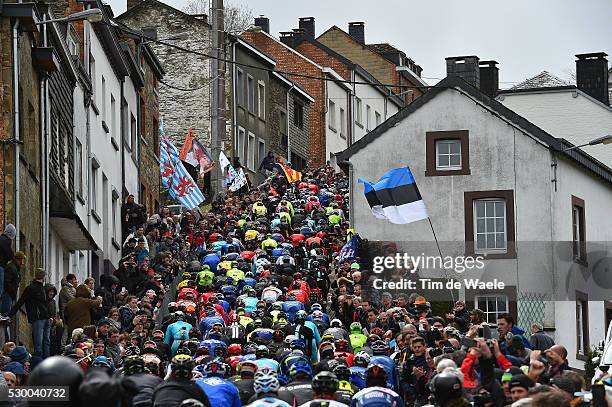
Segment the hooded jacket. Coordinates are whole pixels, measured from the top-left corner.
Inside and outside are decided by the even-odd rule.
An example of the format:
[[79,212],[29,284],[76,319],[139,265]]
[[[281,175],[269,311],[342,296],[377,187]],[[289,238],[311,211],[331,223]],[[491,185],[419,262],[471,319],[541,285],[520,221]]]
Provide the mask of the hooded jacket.
[[64,311],[66,324],[68,327],[70,333],[76,328],[84,327],[84,326],[92,324],[91,317],[91,311],[97,310],[97,307],[101,305],[101,299],[91,299],[91,295],[87,286],[81,284],[76,289],[76,293],[75,298],[71,300],[67,303]]
[[[45,297],[47,300],[47,305],[49,312],[49,316],[52,318],[57,318],[58,314],[58,309],[57,304],[55,300],[55,296],[57,295],[57,288],[52,284],[47,284],[44,286],[45,292]],[[50,301],[48,298],[48,294],[50,290],[54,291],[54,295]]]
[[102,297],[103,301],[103,314],[107,315],[115,303],[115,297],[119,290],[111,288],[113,284],[119,285],[119,280],[116,276],[112,275],[101,275],[100,280],[101,286],[95,291],[95,295]]
[[34,279],[25,289],[18,301],[13,306],[8,315],[10,317],[16,314],[20,307],[25,304],[28,322],[33,323],[34,321],[47,319],[50,317],[46,298],[46,293],[42,282]]
[[59,294],[59,302],[61,315],[63,315],[66,307],[66,304],[75,297],[76,292],[76,288],[66,280],[65,276],[61,281],[61,288]]

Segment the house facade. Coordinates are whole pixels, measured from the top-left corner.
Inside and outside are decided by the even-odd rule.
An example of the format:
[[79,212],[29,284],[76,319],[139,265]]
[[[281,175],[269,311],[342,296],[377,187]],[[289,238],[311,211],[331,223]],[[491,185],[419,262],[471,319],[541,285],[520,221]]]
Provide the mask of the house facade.
[[211,147],[211,114],[210,63],[209,59],[197,54],[178,51],[174,48],[160,43],[148,41],[150,39],[155,39],[205,54],[210,53],[211,39],[211,27],[205,15],[193,16],[185,13],[165,3],[155,0],[129,0],[127,11],[116,18],[131,29],[141,30],[169,79],[159,84],[159,114],[163,120],[166,132],[175,145],[180,149],[189,130],[207,147]]
[[[608,61],[606,55],[602,53],[580,54],[576,56],[577,84],[569,84],[547,72],[543,72],[507,90],[500,91],[497,99],[506,106],[520,114],[551,134],[565,139],[576,145],[581,145],[608,134],[612,134],[612,112],[608,92]],[[612,167],[612,148],[599,145],[582,147],[585,151],[609,167]],[[600,69],[588,69],[590,65],[598,65]],[[591,83],[600,89],[591,89]]]
[[[494,322],[499,314],[510,311],[526,330],[535,322],[542,324],[557,340],[568,348],[570,366],[581,367],[589,349],[604,337],[610,316],[608,299],[612,293],[602,277],[608,266],[612,221],[606,213],[612,194],[612,171],[582,150],[565,151],[571,144],[548,133],[483,93],[475,86],[451,73],[428,92],[339,155],[339,163],[350,175],[352,227],[371,241],[394,242],[399,252],[428,256],[442,254],[456,259],[481,256],[484,266],[463,270],[439,266],[421,267],[418,272],[421,277],[454,279],[461,282],[466,278],[503,282],[503,286],[470,288],[463,283],[454,295],[483,310],[489,322]],[[404,225],[396,225],[374,217],[357,181],[359,177],[374,182],[388,170],[409,165],[429,214],[431,225],[426,220]],[[433,239],[432,227],[441,246],[439,253]],[[441,299],[448,298],[448,290],[437,291]],[[436,298],[436,290],[430,290],[426,295]]]

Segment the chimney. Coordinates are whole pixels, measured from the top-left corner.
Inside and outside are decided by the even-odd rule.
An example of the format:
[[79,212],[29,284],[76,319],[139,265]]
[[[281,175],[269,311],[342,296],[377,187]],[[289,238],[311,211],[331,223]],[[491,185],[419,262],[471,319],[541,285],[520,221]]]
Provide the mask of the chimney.
[[456,57],[446,57],[447,71],[447,76],[458,76],[478,89],[480,85],[479,57],[475,56],[458,56]]
[[303,18],[299,18],[299,29],[305,31],[303,32],[313,37],[315,37],[315,18],[313,17],[301,17]]
[[127,0],[127,10],[129,10],[134,7],[140,4],[143,0]]
[[352,37],[357,41],[362,44],[365,44],[365,23],[363,22],[349,22],[348,25],[349,31],[349,35]]
[[576,70],[577,88],[605,104],[609,106],[608,81],[608,65],[607,54],[603,52],[596,53],[580,54],[576,55]]
[[285,32],[280,32],[280,40],[281,42],[289,47],[293,48],[294,46],[294,32],[292,31],[283,31]]
[[268,34],[270,33],[270,23],[269,18],[265,17],[264,15],[260,15],[260,16],[255,18],[254,23],[254,25],[259,27],[265,32]]
[[495,98],[497,96],[499,88],[499,70],[497,66],[498,62],[492,60],[490,61],[480,61],[479,65],[480,83],[480,90],[491,98]]

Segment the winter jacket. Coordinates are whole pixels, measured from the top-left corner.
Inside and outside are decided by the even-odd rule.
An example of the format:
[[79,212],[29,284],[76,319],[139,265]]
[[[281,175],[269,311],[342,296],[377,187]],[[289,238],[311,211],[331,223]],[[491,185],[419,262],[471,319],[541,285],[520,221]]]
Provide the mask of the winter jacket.
[[66,304],[65,313],[65,321],[68,328],[68,332],[71,333],[76,328],[80,328],[92,324],[91,312],[96,310],[101,304],[101,299],[91,299],[91,295],[89,290],[86,285],[81,284],[76,289],[76,297]]
[[149,374],[137,374],[129,376],[124,376],[121,380],[122,395],[125,402],[124,406],[151,406],[152,404],[153,393],[155,389],[162,381],[162,379],[156,376]]
[[7,235],[3,234],[0,237],[0,267],[6,267],[7,263],[13,259],[14,255],[12,248],[12,241]]
[[63,316],[66,306],[68,302],[75,298],[76,288],[65,279],[67,278],[62,278],[61,283],[61,288],[59,294],[59,302],[61,315]]
[[5,268],[4,279],[4,290],[13,300],[16,299],[17,295],[18,288],[21,280],[21,274],[19,266],[13,261],[10,261]]
[[119,280],[116,276],[112,275],[102,275],[100,278],[101,286],[95,291],[95,295],[102,297],[103,301],[103,314],[107,315],[115,303],[115,297],[118,292],[117,289],[113,290],[112,287],[113,284],[119,284]]
[[[49,316],[52,318],[57,318],[58,316],[58,309],[57,304],[55,300],[55,296],[57,295],[57,289],[54,285],[50,284],[47,284],[44,286],[45,290],[45,294],[47,301],[47,305],[49,312]],[[52,299],[50,301],[48,298],[48,294],[50,290],[54,290],[54,295]]]
[[33,280],[25,289],[18,301],[13,306],[8,315],[10,317],[14,316],[21,306],[25,304],[27,316],[30,323],[33,323],[34,321],[47,319],[50,318],[46,297],[44,286],[42,282],[35,280]]

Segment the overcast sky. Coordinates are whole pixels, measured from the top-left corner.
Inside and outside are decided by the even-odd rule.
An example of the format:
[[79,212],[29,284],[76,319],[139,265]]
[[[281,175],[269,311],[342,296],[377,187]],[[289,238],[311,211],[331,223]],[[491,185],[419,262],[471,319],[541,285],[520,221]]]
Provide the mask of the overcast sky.
[[[445,56],[476,55],[482,60],[494,59],[500,63],[500,87],[504,88],[546,70],[566,80],[575,68],[575,54],[602,51],[612,55],[612,2],[608,0],[519,0],[507,1],[473,0],[466,1],[452,0],[316,0],[310,1],[248,0],[233,0],[233,4],[241,4],[251,9],[254,16],[262,14],[270,18],[271,33],[278,37],[278,32],[296,28],[299,17],[315,16],[317,36],[335,24],[346,31],[348,21],[365,21],[366,43],[387,42],[401,49],[423,68],[422,76],[426,78],[441,78],[445,76]],[[108,0],[116,16],[125,11],[126,0]],[[166,0],[169,4],[181,10],[190,0]],[[437,79],[425,79],[430,83],[435,83]]]

